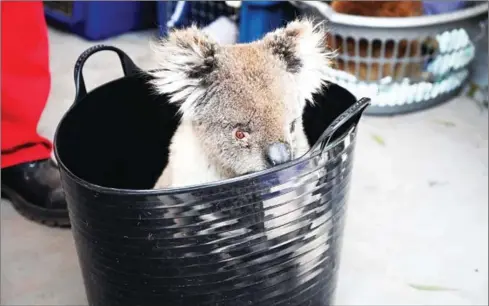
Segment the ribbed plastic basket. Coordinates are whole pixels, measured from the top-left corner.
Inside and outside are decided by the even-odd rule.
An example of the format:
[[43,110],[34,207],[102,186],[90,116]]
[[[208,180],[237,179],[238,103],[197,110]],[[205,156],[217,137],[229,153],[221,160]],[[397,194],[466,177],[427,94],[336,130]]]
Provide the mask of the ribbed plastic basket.
[[[314,97],[316,106],[309,105],[304,113],[305,130],[312,148],[304,157],[264,171],[210,184],[171,189],[151,189],[167,162],[168,146],[179,121],[175,107],[169,104],[166,97],[154,95],[148,82],[149,77],[138,69],[125,53],[111,46],[95,46],[81,55],[75,68],[76,100],[61,121],[55,135],[55,152],[69,209],[72,228],[89,304],[93,306],[121,305],[164,306],[309,305],[319,306],[330,305],[333,301],[353,158],[356,130],[362,112],[368,104],[368,99],[357,100],[346,90],[332,83],[328,89]],[[87,93],[81,71],[89,55],[102,50],[116,51],[122,62],[125,76],[101,86]]]
[[332,8],[323,1],[310,1],[304,2],[292,1],[304,14],[327,20],[330,30],[329,45],[338,52],[334,68],[330,72],[331,80],[349,90],[357,96],[367,95],[372,97],[372,104],[364,113],[372,115],[390,115],[420,110],[441,103],[456,95],[465,85],[470,73],[469,66],[475,55],[474,41],[481,37],[482,31],[486,31],[488,4],[479,2],[470,7],[446,14],[404,18],[382,18],[347,15],[334,12]]

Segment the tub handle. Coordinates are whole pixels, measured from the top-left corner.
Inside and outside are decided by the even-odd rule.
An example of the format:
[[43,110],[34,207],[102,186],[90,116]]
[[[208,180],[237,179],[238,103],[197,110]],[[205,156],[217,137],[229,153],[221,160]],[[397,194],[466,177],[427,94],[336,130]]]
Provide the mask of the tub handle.
[[85,63],[90,56],[98,52],[107,50],[115,52],[119,57],[122,65],[123,71],[125,76],[129,76],[142,71],[134,63],[128,55],[124,52],[116,47],[100,44],[89,48],[80,55],[75,65],[74,72],[75,87],[76,91],[74,104],[86,96],[87,92],[82,72]]
[[360,99],[352,105],[337,117],[325,130],[316,142],[309,151],[309,154],[305,155],[311,155],[319,146],[321,153],[326,148],[335,132],[344,124],[351,119],[356,115],[361,114],[369,105],[372,99],[364,97]]

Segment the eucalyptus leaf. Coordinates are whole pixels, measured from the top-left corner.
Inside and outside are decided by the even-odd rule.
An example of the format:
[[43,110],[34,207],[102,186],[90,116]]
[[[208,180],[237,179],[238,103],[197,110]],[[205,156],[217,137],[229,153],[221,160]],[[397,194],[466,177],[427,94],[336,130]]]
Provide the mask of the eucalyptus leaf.
[[423,291],[456,291],[456,289],[438,286],[432,285],[413,284],[409,284],[409,286],[415,289]]

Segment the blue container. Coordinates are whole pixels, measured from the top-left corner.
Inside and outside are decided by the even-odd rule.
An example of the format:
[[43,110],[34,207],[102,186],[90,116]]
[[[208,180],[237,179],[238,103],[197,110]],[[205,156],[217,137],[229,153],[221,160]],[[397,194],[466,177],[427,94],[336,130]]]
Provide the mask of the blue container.
[[54,26],[58,26],[83,37],[89,40],[95,41],[105,39],[131,31],[152,27],[156,25],[155,19],[154,8],[155,3],[142,1],[68,1],[64,2],[58,1],[52,1],[48,2],[44,2],[44,9],[47,20]]
[[159,30],[159,34],[162,36],[166,35],[170,24],[174,24],[177,25],[183,22],[188,12],[189,5],[184,1],[157,1],[157,19]]
[[240,12],[239,42],[244,43],[251,42],[262,38],[265,34],[278,28],[284,25],[293,18],[294,11],[291,5],[286,1],[242,1]]

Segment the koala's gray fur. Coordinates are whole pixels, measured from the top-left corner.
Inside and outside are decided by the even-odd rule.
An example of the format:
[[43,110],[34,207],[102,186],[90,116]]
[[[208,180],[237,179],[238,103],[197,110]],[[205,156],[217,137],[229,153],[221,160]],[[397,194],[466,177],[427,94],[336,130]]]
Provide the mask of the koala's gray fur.
[[[306,101],[312,101],[312,94],[320,88],[326,77],[326,70],[330,64],[331,54],[326,47],[325,34],[322,28],[307,20],[300,20],[266,35],[262,40],[248,44],[220,45],[195,27],[174,31],[164,40],[154,45],[160,69],[153,73],[154,79],[152,83],[157,92],[171,96],[170,102],[179,104],[182,120],[172,140],[168,164],[154,188],[177,187],[200,184],[224,179],[262,170],[271,166],[266,162],[264,151],[273,142],[284,142],[290,145],[295,159],[308,151],[309,146],[302,127],[302,114]],[[237,140],[233,134],[238,127],[247,133],[245,139]]]
[[[268,34],[261,40],[249,44],[220,45],[195,27],[173,31],[166,39],[154,45],[160,69],[153,73],[152,85],[159,94],[169,95],[171,103],[176,103],[183,118],[172,139],[168,164],[154,188],[178,187],[201,184],[233,177],[265,169],[270,166],[265,157],[265,151],[270,144],[278,142],[289,144],[294,158],[298,158],[309,150],[309,145],[303,129],[302,114],[307,101],[312,102],[312,95],[321,88],[326,80],[326,73],[333,55],[326,46],[324,29],[308,20],[297,20],[282,28]],[[277,216],[265,222],[266,228],[277,228],[267,233],[270,239],[279,236],[285,231],[290,231],[293,221],[298,219],[302,213],[294,199],[300,196],[296,191],[281,196],[280,203],[291,202],[269,209],[267,213]],[[244,140],[235,138],[236,128],[247,132]],[[200,218],[211,223],[220,218],[210,214]],[[264,207],[274,207],[273,199],[264,202]],[[302,201],[312,201],[314,196],[310,196]],[[313,252],[323,252],[324,248],[317,249]],[[310,193],[310,188],[300,192]]]

